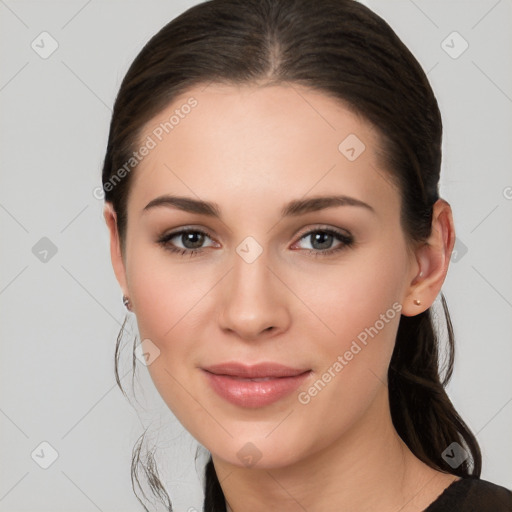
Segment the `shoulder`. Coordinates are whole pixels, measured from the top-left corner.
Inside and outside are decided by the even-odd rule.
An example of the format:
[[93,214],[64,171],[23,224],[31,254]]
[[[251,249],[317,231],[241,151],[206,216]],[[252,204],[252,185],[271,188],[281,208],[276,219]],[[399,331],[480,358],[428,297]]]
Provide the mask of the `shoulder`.
[[443,492],[424,512],[450,512],[454,511],[461,512],[512,512],[512,491],[506,488],[488,481],[471,477],[458,479],[447,487]]

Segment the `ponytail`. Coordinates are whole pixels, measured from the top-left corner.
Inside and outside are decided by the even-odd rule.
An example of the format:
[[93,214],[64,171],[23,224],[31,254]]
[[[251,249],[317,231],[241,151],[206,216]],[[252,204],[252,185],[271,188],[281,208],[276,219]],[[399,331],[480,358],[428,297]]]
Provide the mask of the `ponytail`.
[[[430,309],[412,317],[401,316],[395,347],[388,371],[389,400],[393,423],[399,435],[416,457],[435,469],[464,477],[472,476],[480,477],[481,469],[481,453],[477,440],[455,409],[444,388],[452,375],[454,356],[454,337],[452,324],[444,296],[441,293],[441,300],[446,320],[448,335],[448,360],[443,380],[439,374],[439,341],[434,328]],[[450,466],[442,455],[453,442],[458,443],[467,453],[468,457],[457,467]]]

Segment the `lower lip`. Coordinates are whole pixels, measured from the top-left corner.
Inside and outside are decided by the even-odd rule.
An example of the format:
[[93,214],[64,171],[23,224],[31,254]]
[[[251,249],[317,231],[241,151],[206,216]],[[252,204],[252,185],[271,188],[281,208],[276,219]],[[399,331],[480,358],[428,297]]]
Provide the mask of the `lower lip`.
[[215,392],[223,398],[235,405],[248,408],[256,408],[266,406],[278,401],[291,393],[297,389],[309,375],[310,371],[304,373],[293,377],[283,377],[260,381],[254,381],[223,375],[219,375],[204,371],[205,374]]

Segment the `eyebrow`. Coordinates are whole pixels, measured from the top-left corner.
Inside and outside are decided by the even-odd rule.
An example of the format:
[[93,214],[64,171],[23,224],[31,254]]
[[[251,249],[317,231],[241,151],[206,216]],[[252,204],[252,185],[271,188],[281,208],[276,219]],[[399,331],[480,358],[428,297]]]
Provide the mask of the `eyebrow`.
[[[288,203],[282,208],[281,213],[282,217],[296,216],[333,207],[344,206],[354,206],[364,208],[374,213],[376,213],[373,207],[358,199],[344,195],[332,195],[328,196],[318,196],[306,199],[293,200]],[[143,213],[157,207],[169,207],[192,213],[218,218],[221,219],[221,211],[217,203],[194,199],[189,197],[169,195],[163,195],[152,200],[143,208]]]

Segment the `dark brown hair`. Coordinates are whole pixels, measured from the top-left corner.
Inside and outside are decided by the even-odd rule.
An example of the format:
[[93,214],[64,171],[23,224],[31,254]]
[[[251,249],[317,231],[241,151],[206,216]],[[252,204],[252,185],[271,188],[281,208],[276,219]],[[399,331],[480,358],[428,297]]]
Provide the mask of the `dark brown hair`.
[[[128,70],[115,101],[102,177],[106,201],[111,202],[117,214],[120,239],[124,241],[126,230],[126,204],[133,173],[128,173],[113,185],[112,179],[131,157],[148,122],[175,98],[195,85],[216,82],[230,84],[299,84],[332,96],[372,123],[380,137],[380,164],[401,192],[401,225],[409,242],[421,243],[430,236],[433,205],[439,197],[438,189],[441,161],[442,121],[437,102],[427,78],[419,63],[386,22],[362,4],[352,0],[211,0],[192,7],[166,25],[145,45]],[[458,414],[444,389],[452,373],[454,353],[454,335],[445,297],[441,294],[447,337],[444,377],[441,377],[439,336],[430,308],[414,317],[401,316],[395,347],[388,371],[389,396],[392,419],[397,432],[415,455],[431,467],[454,475],[480,477],[481,455],[477,440]],[[224,497],[210,457],[205,470],[205,511],[225,511]],[[441,455],[452,442],[459,442],[471,456],[456,468],[449,467]],[[158,477],[153,458],[149,458],[144,470],[153,492],[165,500],[167,509],[172,510],[170,501]],[[116,378],[122,390],[118,374],[119,346],[122,328],[116,345]],[[137,480],[136,469],[140,450],[135,450],[131,473]]]

